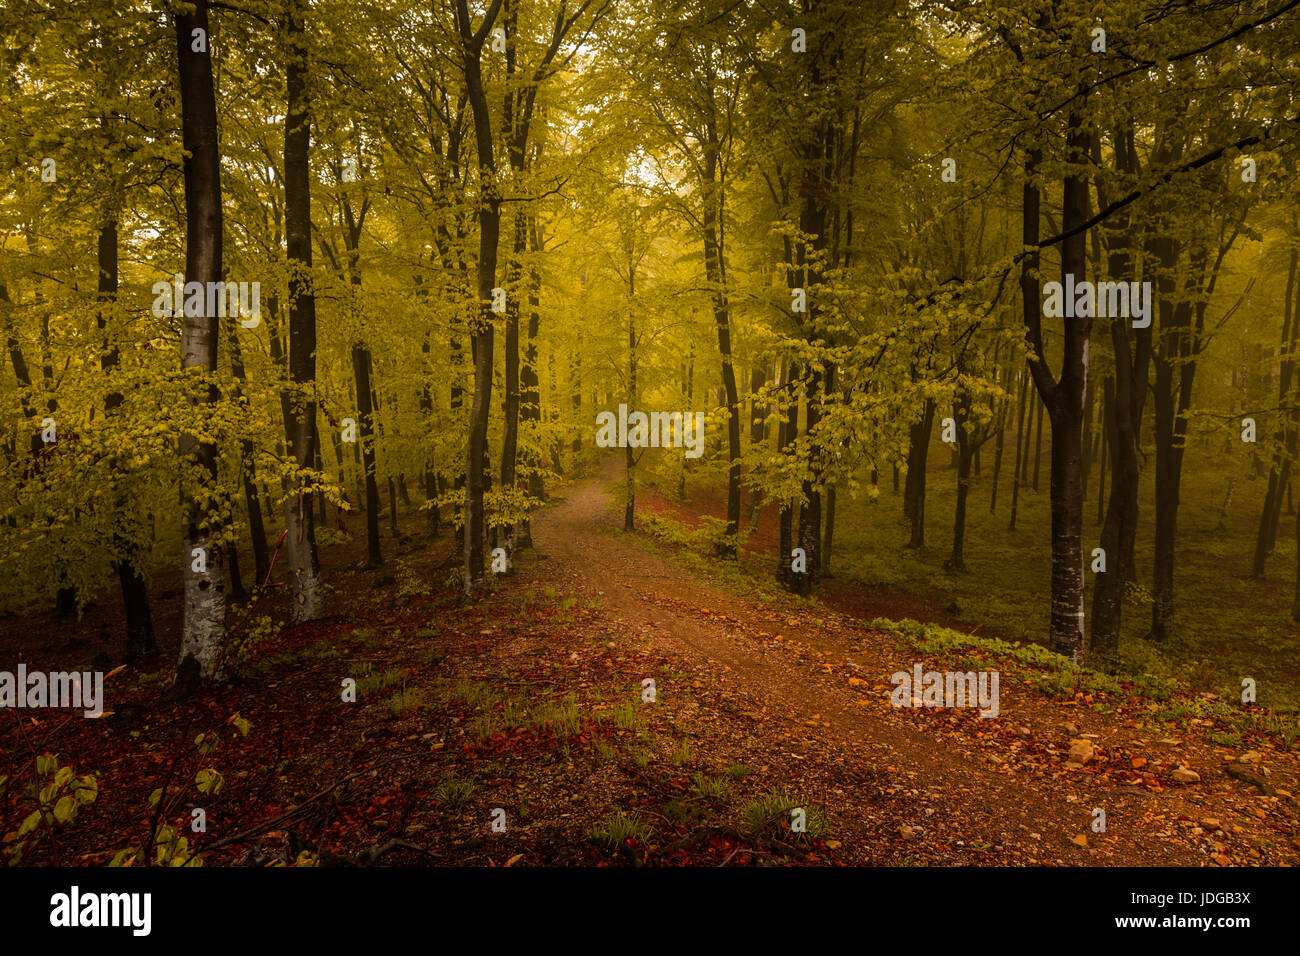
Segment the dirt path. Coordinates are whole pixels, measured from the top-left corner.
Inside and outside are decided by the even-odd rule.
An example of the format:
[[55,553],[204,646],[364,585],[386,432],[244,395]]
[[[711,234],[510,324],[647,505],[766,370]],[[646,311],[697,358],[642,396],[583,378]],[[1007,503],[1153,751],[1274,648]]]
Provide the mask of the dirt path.
[[[1200,787],[1151,792],[1119,783],[1115,775],[1063,767],[1071,737],[1090,735],[1101,754],[1130,745],[1132,728],[1111,727],[1096,712],[1003,682],[999,717],[985,720],[968,711],[894,708],[888,702],[889,676],[916,663],[911,651],[856,619],[815,604],[794,610],[751,601],[677,564],[644,537],[624,535],[610,503],[609,488],[618,476],[618,463],[610,459],[597,476],[576,483],[533,521],[535,545],[548,558],[538,570],[576,598],[599,601],[617,636],[680,661],[685,673],[658,680],[658,702],[681,728],[725,759],[744,760],[815,799],[832,816],[848,862],[1161,864],[1205,865],[1218,854],[1242,853],[1270,825],[1269,842],[1284,846],[1295,833],[1295,808],[1274,796],[1264,812],[1280,818],[1270,824],[1247,806],[1253,796],[1229,785],[1203,794]],[[1106,832],[1091,832],[1096,807],[1106,810]],[[1220,816],[1245,823],[1237,834]]]

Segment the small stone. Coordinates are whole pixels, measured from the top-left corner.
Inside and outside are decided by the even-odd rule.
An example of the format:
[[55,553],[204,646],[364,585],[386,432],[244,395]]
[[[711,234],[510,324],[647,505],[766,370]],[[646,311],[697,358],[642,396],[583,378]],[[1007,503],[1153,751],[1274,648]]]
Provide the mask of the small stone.
[[1187,768],[1183,767],[1178,767],[1171,773],[1171,779],[1176,782],[1193,784],[1192,783],[1200,783],[1200,777],[1198,773]]
[[1250,765],[1228,763],[1224,768],[1226,773],[1230,776],[1256,787],[1262,793],[1268,795],[1274,792],[1259,772]]
[[1221,829],[1221,821],[1216,818],[1208,817],[1201,821],[1202,826],[1210,830],[1217,830]]
[[901,837],[906,840],[912,840],[918,838],[921,834],[921,828],[904,825],[899,827],[898,831]]
[[1262,759],[1262,755],[1258,752],[1252,750],[1243,754],[1238,758],[1238,762],[1242,764],[1254,764],[1259,763]]
[[1082,765],[1087,763],[1094,758],[1094,747],[1090,740],[1080,738],[1072,741],[1070,745],[1068,757],[1069,761]]

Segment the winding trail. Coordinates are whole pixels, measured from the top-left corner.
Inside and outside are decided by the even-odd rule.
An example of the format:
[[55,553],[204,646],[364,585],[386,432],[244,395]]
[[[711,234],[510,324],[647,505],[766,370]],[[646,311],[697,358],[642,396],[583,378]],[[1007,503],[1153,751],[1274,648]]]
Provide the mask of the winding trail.
[[[695,736],[703,753],[720,748],[725,759],[744,762],[815,797],[832,816],[848,859],[855,862],[1019,863],[1205,865],[1214,851],[1177,819],[1196,819],[1235,808],[1207,806],[1209,795],[1178,788],[1155,793],[1097,774],[1063,767],[1073,724],[1101,749],[1127,741],[1124,728],[1109,726],[1090,708],[1053,701],[1021,685],[1002,683],[1000,716],[983,722],[975,713],[895,708],[888,702],[889,676],[914,664],[909,649],[858,620],[822,606],[753,601],[675,561],[645,536],[624,534],[609,495],[620,474],[616,459],[604,461],[597,475],[574,483],[533,519],[534,541],[545,557],[539,574],[578,599],[598,601],[614,633],[682,663],[683,676],[659,681],[658,698],[680,728]],[[1107,832],[1090,832],[1093,807],[1106,809]]]

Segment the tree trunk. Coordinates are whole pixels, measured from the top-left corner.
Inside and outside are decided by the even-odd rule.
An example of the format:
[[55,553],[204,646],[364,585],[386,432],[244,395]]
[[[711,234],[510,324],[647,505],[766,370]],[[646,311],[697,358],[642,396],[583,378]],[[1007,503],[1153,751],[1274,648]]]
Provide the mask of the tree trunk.
[[[1008,417],[1008,403],[1005,399],[1001,404],[995,440],[995,448],[994,463],[992,475],[992,486],[990,498],[990,515],[995,514],[998,492],[998,487],[1001,468],[1004,455],[1006,422]],[[1008,371],[1007,384],[1009,384],[1010,374]]]
[[[778,428],[778,454],[782,456],[790,454],[789,448],[798,437],[798,400],[792,386],[798,375],[797,367],[791,358],[784,361],[785,371],[781,384],[781,391],[788,406],[782,414]],[[777,566],[776,577],[778,582],[788,590],[793,590],[796,585],[791,567],[793,546],[793,516],[791,504],[782,500],[779,514]]]
[[242,583],[238,560],[238,548],[236,542],[232,542],[225,549],[226,558],[227,584],[228,600],[237,603],[247,601],[248,593]]
[[[572,410],[575,422],[582,422],[582,389],[583,385],[581,356],[583,349],[583,338],[579,331],[577,347],[572,351],[570,369],[571,395]],[[575,431],[571,446],[572,453],[576,456],[582,450],[581,427]]]
[[1037,407],[1037,414],[1035,432],[1035,449],[1032,479],[1032,489],[1036,494],[1039,490],[1040,465],[1043,441],[1043,426],[1045,407],[1045,403],[1040,401],[1035,403]]
[[[694,406],[694,386],[695,348],[694,339],[689,346],[687,359],[683,372],[682,394],[684,399],[684,409],[689,410]],[[686,477],[688,469],[688,459],[683,455],[680,459],[680,466],[677,495],[680,500],[686,500]]]
[[[527,247],[527,215],[521,208],[514,214],[514,236],[513,253],[507,265],[507,286],[509,293],[505,316],[505,335],[502,451],[501,456],[501,488],[507,493],[514,493],[517,484],[516,465],[520,411],[520,379],[519,324],[520,310],[519,292],[522,275],[522,256]],[[513,521],[502,525],[503,541],[508,563],[512,563],[516,545],[516,529]]]
[[1010,513],[1009,530],[1015,531],[1018,508],[1019,489],[1021,484],[1022,451],[1027,455],[1027,444],[1024,440],[1026,428],[1026,410],[1030,375],[1027,370],[1021,379],[1019,394],[1015,456],[1012,478],[1012,499]]
[[[1036,251],[1022,260],[1022,305],[1035,387],[1051,420],[1051,600],[1049,648],[1076,663],[1082,663],[1085,637],[1081,444],[1091,319],[1080,317],[1064,320],[1062,369],[1057,381],[1045,362],[1038,280],[1039,190],[1035,184],[1041,153],[1032,149],[1026,157],[1022,246]],[[1062,232],[1078,231],[1061,242],[1061,277],[1072,275],[1076,283],[1085,281],[1086,230],[1078,229],[1087,217],[1087,180],[1077,175],[1066,175],[1063,186]],[[1085,158],[1089,140],[1080,113],[1069,113],[1065,157],[1072,170]]]
[[466,490],[463,524],[464,591],[467,599],[475,599],[485,586],[484,549],[484,499],[486,476],[487,435],[492,391],[494,331],[492,306],[500,228],[500,195],[496,185],[493,121],[484,91],[481,68],[483,46],[500,9],[500,0],[493,0],[477,32],[473,28],[466,0],[455,0],[456,19],[461,39],[466,88],[473,114],[479,173],[479,245],[477,271],[478,312],[471,333],[474,368],[474,387],[466,462]]
[[[186,282],[201,282],[205,290],[222,279],[222,208],[217,120],[212,65],[209,55],[208,0],[195,0],[190,12],[174,14],[177,44],[184,158],[183,162],[186,211]],[[217,503],[217,450],[214,442],[199,442],[193,434],[182,435],[180,452],[197,465],[202,486],[186,505],[183,559],[184,613],[179,661],[173,691],[181,697],[204,681],[222,676],[215,673],[225,638],[225,578],[221,551],[211,543],[220,530]],[[184,316],[181,343],[183,368],[199,368],[211,376],[217,369],[219,327],[216,315],[206,315],[206,304],[198,316]],[[214,385],[199,402],[213,403],[218,398]]]
[[909,548],[919,549],[924,547],[924,518],[926,494],[927,463],[936,407],[933,399],[926,399],[921,420],[909,426],[909,447],[906,478],[904,488],[904,512],[910,526]]
[[967,505],[973,452],[966,426],[970,411],[970,398],[968,393],[963,392],[961,398],[953,403],[954,421],[957,440],[957,488],[954,519],[952,550],[946,566],[953,571],[965,571],[964,556],[964,539]]
[[1287,483],[1291,466],[1288,445],[1288,432],[1291,426],[1293,400],[1290,394],[1297,343],[1297,328],[1300,324],[1293,298],[1296,285],[1297,266],[1300,252],[1293,248],[1290,255],[1284,306],[1284,320],[1282,332],[1279,390],[1279,425],[1275,430],[1273,455],[1263,509],[1259,525],[1251,577],[1260,580],[1264,579],[1267,558],[1273,549],[1281,514],[1283,486]]
[[[1106,380],[1103,395],[1102,420],[1102,454],[1098,490],[1099,516],[1104,501],[1105,507],[1100,542],[1107,559],[1107,570],[1095,579],[1090,652],[1104,661],[1112,661],[1118,651],[1125,589],[1129,581],[1136,581],[1135,546],[1139,515],[1139,434],[1145,402],[1151,338],[1151,329],[1130,331],[1127,320],[1118,317],[1111,322],[1112,349],[1115,357],[1115,374]],[[1133,271],[1134,257],[1131,247],[1131,213],[1126,211],[1112,224],[1113,236],[1107,270],[1110,276],[1122,280]],[[1132,126],[1117,131],[1113,137],[1117,168],[1131,175],[1137,172],[1137,158],[1132,146]],[[1102,490],[1108,456],[1110,465],[1110,492],[1108,501]],[[1094,140],[1094,152],[1099,152],[1099,144]],[[1107,196],[1098,196],[1103,206]],[[1130,338],[1136,341],[1131,350]]]
[[[529,316],[525,356],[521,374],[521,418],[533,431],[535,444],[540,436],[541,422],[540,381],[538,366],[540,323],[540,303],[541,275],[536,265],[529,268],[528,294]],[[541,470],[541,462],[530,457],[528,463],[532,468],[528,481],[528,495],[539,500],[547,500],[545,484]],[[555,352],[548,349],[550,385],[551,394],[556,394]],[[541,252],[541,237],[534,217],[531,230],[531,247],[534,252]],[[552,443],[553,470],[558,474],[562,473],[559,441]],[[521,529],[520,546],[531,546],[531,525],[526,519]]]
[[[821,494],[816,473],[821,457],[821,448],[814,444],[810,450],[810,465],[815,475],[802,481],[802,498],[798,527],[799,547],[804,548],[808,573],[800,577],[801,593],[808,593],[821,572]],[[822,373],[814,368],[805,378],[806,395],[805,408],[805,435],[812,435],[820,419],[820,399],[823,382]]]
[[388,489],[389,501],[390,532],[392,537],[396,539],[400,538],[400,533],[397,520],[398,508],[397,489],[393,478],[390,474],[386,479]]
[[[143,553],[127,536],[115,533],[112,540],[113,560],[112,567],[118,578],[122,595],[126,628],[124,659],[128,661],[155,656],[157,652],[147,585],[142,575]],[[98,298],[102,305],[97,320],[98,329],[107,333],[107,321],[104,313],[117,301],[119,277],[118,233],[116,221],[111,219],[102,224],[98,239]],[[107,378],[120,365],[120,354],[116,345],[106,341],[101,364]],[[113,416],[125,397],[119,391],[110,391],[105,398],[105,417]]]
[[1108,454],[1111,443],[1107,435],[1107,416],[1110,412],[1114,401],[1114,378],[1108,375],[1104,388],[1104,392],[1100,411],[1101,419],[1099,423],[1099,457],[1097,495],[1097,512],[1096,525],[1103,526],[1107,499],[1105,495],[1105,479],[1108,462]]
[[725,263],[721,229],[725,210],[724,205],[725,185],[719,175],[719,145],[716,138],[705,144],[704,168],[703,229],[706,278],[712,290],[713,309],[720,355],[723,390],[727,409],[728,477],[726,536],[719,555],[732,559],[736,559],[741,503],[741,464],[740,409],[731,348],[730,311],[725,282]]
[[[437,482],[433,458],[432,443],[427,443],[426,448],[426,456],[425,463],[420,475],[420,481],[425,499],[426,524],[425,533],[431,539],[437,539],[440,531],[440,513],[436,502],[437,496]],[[422,351],[425,361],[425,367],[422,373],[422,384],[420,392],[419,405],[427,432],[432,434],[435,427],[433,391],[430,382],[432,374],[427,362],[431,351],[431,334],[426,332],[422,342]],[[421,298],[427,298],[427,291],[421,288]]]
[[[1082,436],[1083,404],[1089,370],[1089,346],[1092,318],[1077,317],[1065,321],[1062,371],[1055,388],[1039,389],[1051,418],[1052,601],[1050,648],[1078,664],[1083,660],[1085,638],[1082,483]],[[1088,179],[1079,175],[1066,175],[1063,188],[1062,231],[1077,229],[1088,217]],[[1076,284],[1086,280],[1086,229],[1061,241],[1061,276],[1074,275]],[[1066,160],[1076,164],[1086,158],[1090,137],[1084,130],[1082,115],[1070,113],[1066,143]],[[1035,305],[1037,309],[1037,283],[1034,282]],[[1035,354],[1042,362],[1040,347]]]
[[1297,573],[1296,577],[1295,598],[1293,602],[1292,615],[1293,621],[1300,622],[1300,510],[1297,511],[1296,532]]
[[316,404],[314,396],[316,372],[316,320],[314,290],[311,283],[312,260],[311,237],[311,176],[309,166],[311,114],[306,44],[303,35],[306,2],[291,0],[287,22],[289,43],[287,68],[288,106],[285,124],[285,213],[287,254],[290,267],[288,355],[291,386],[287,400],[286,437],[297,471],[287,482],[285,508],[287,556],[294,597],[293,620],[300,622],[317,619],[324,614],[324,598],[320,577],[310,483],[302,477],[302,472],[313,467],[316,457]]
[[823,538],[820,557],[820,572],[823,577],[831,577],[831,561],[836,505],[836,487],[832,484],[827,488],[825,493],[824,526]]
[[[768,407],[759,402],[758,397],[767,380],[767,376],[764,362],[755,361],[751,374],[751,397],[750,447],[752,451],[762,446],[766,439],[766,417],[769,412]],[[763,502],[761,490],[753,489],[750,495],[750,530],[757,529]]]
[[1094,404],[1094,384],[1091,376],[1086,386],[1084,401],[1084,412],[1081,439],[1081,484],[1084,502],[1085,502],[1091,463],[1091,447],[1093,410]]
[[[250,439],[241,439],[241,453],[239,465],[240,476],[244,491],[246,510],[255,562],[255,574],[254,589],[261,586],[269,573],[269,557],[259,491],[257,486],[254,460],[255,446]],[[232,377],[236,383],[231,397],[238,402],[242,397],[242,387],[246,377],[241,348],[238,339],[238,316],[231,314],[227,326]],[[239,591],[232,584],[231,592],[232,597]]]
[[[635,316],[632,303],[635,293],[635,265],[629,255],[628,272],[628,380],[627,405],[629,409],[636,409],[638,399],[638,387],[637,340],[635,332]],[[625,449],[626,496],[624,522],[624,531],[631,532],[635,530],[635,478],[634,469],[636,461],[630,441]]]

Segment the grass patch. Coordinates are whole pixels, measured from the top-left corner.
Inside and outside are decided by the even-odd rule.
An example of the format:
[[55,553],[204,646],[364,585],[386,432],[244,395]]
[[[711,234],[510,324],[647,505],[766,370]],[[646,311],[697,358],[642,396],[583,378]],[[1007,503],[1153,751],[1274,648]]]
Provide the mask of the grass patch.
[[434,788],[433,795],[436,802],[449,809],[456,809],[462,806],[470,800],[476,791],[476,785],[471,781],[452,777],[442,781]]
[[541,705],[532,716],[532,723],[535,728],[552,732],[558,736],[569,737],[578,733],[582,729],[578,705],[575,695],[570,691],[561,702],[549,701]]
[[701,822],[705,815],[705,809],[697,803],[678,799],[667,801],[660,810],[670,822],[686,826],[693,826]]
[[406,670],[399,668],[390,668],[378,673],[369,672],[359,677],[357,684],[357,689],[360,693],[368,694],[387,689],[402,683],[406,676]]
[[416,710],[424,706],[427,700],[426,692],[422,688],[404,687],[387,698],[384,703],[393,717],[399,717],[411,711]]
[[617,729],[637,733],[644,727],[644,717],[641,711],[642,706],[638,697],[634,699],[627,700],[612,711],[610,716]]
[[811,839],[820,839],[830,834],[831,828],[825,813],[818,807],[811,805],[809,801],[783,791],[772,791],[743,804],[740,812],[746,831],[752,835],[758,835],[766,830],[779,828],[782,821],[790,825],[794,819],[793,811],[800,808],[804,811],[805,835]]
[[619,810],[592,826],[588,832],[588,837],[595,842],[601,843],[612,849],[620,848],[628,839],[634,839],[644,845],[648,844],[653,831],[641,818],[639,814],[629,814]]
[[692,777],[692,789],[697,795],[709,799],[723,800],[730,796],[732,787],[729,780],[724,777],[711,777],[702,773],[695,773]]

